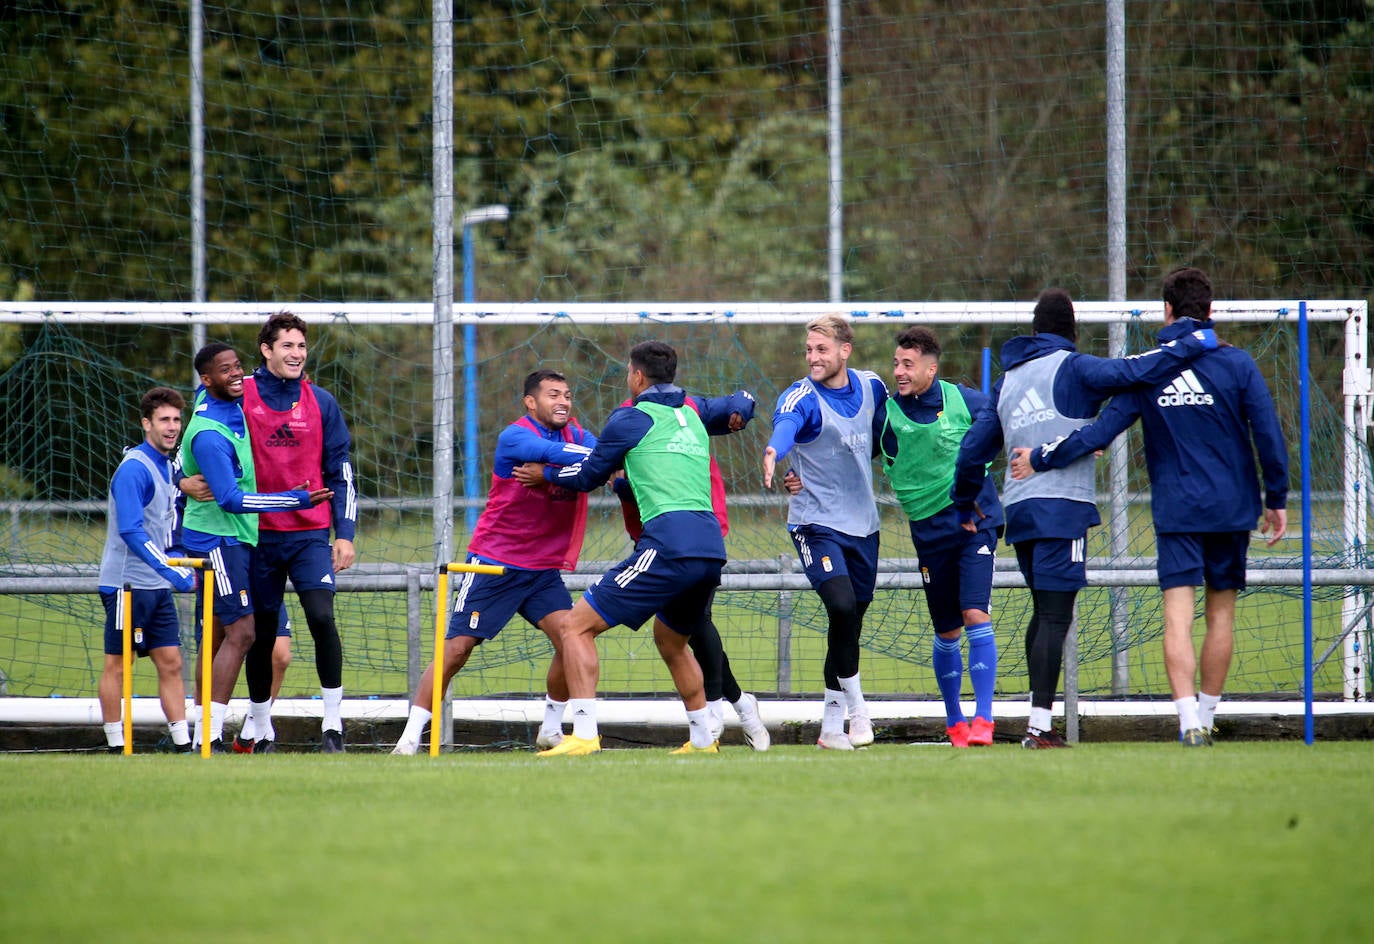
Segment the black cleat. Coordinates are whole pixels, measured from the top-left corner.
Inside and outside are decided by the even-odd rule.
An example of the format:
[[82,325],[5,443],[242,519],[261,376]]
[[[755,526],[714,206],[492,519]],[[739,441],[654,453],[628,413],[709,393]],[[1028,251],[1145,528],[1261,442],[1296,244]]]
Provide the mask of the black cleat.
[[179,744],[173,743],[171,749],[171,753],[182,754],[189,754],[193,753],[193,746],[189,741],[183,744]]
[[1070,746],[1061,736],[1052,730],[1039,733],[1028,730],[1021,742],[1021,746],[1026,749],[1044,749],[1069,748]]
[[328,730],[324,730],[322,734],[321,747],[321,752],[329,754],[345,752],[344,739],[343,731]]
[[266,740],[259,740],[255,742],[252,753],[257,754],[274,753],[278,749],[274,738]]
[[231,752],[225,746],[222,739],[215,739],[210,742],[210,754],[226,754]]
[[116,746],[107,746],[105,751],[109,754],[114,755],[122,755],[124,751],[123,745]]
[[233,753],[240,754],[251,754],[255,752],[255,739],[245,739],[240,736],[236,736],[232,744]]

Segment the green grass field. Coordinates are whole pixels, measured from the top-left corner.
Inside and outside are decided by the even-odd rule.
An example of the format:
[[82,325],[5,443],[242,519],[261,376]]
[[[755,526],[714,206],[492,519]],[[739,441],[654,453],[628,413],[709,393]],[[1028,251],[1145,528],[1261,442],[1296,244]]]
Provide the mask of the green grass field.
[[1093,745],[1040,754],[1000,745],[980,752],[885,744],[850,756],[786,746],[759,756],[736,747],[717,757],[674,758],[662,750],[609,751],[591,758],[539,761],[526,752],[398,758],[385,755],[229,757],[0,756],[5,881],[0,883],[0,941],[410,942],[831,941],[1103,942],[1337,942],[1367,940],[1370,830],[1361,804],[1374,763],[1371,743],[1226,743],[1211,750],[1186,751],[1173,744]]

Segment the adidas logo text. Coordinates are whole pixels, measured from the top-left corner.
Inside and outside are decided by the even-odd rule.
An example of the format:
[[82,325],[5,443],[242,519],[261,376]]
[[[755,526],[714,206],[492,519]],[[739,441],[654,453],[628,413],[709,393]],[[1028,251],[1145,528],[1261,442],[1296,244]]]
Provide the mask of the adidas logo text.
[[1056,411],[1047,405],[1034,389],[1029,389],[1021,399],[1013,412],[1008,425],[1008,430],[1016,430],[1032,424],[1046,422],[1054,419],[1057,415]]
[[1156,401],[1161,408],[1176,406],[1212,406],[1215,401],[1213,395],[1207,392],[1192,370],[1188,369],[1184,371],[1160,393]]

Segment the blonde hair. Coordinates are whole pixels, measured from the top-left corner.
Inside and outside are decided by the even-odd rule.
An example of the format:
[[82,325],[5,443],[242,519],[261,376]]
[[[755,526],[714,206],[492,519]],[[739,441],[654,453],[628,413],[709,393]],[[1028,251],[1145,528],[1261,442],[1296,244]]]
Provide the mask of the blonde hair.
[[831,338],[842,344],[853,344],[854,334],[850,323],[840,315],[831,313],[820,316],[808,323],[806,327],[807,333],[818,333]]

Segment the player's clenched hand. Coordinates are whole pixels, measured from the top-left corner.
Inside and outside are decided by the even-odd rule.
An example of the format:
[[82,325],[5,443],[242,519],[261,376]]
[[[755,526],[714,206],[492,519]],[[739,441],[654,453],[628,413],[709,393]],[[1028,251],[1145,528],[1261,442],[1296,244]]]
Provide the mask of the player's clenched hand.
[[1016,480],[1027,479],[1035,473],[1030,461],[1031,447],[1015,447],[1011,451],[1010,467],[1012,478]]
[[178,483],[178,488],[191,499],[198,501],[212,501],[214,496],[202,474],[183,477]]
[[544,475],[545,463],[537,462],[528,462],[514,467],[512,471],[512,477],[526,487],[537,488],[544,487],[547,483]]
[[784,476],[783,481],[784,488],[792,495],[798,494],[803,488],[803,483],[798,474],[793,469],[789,469]]

